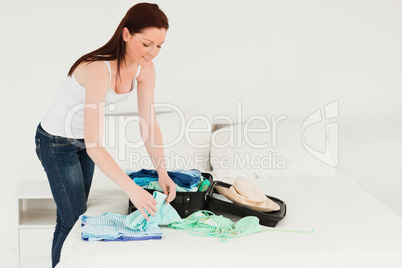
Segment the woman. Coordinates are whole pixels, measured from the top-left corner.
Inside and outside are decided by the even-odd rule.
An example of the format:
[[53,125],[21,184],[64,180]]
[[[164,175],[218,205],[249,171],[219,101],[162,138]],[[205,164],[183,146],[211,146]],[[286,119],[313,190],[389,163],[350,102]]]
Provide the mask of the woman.
[[145,210],[153,216],[156,211],[156,202],[152,195],[136,184],[116,163],[102,145],[102,138],[105,106],[126,99],[132,92],[136,81],[141,134],[148,152],[158,173],[159,183],[167,197],[166,204],[175,198],[175,184],[167,174],[163,161],[164,155],[163,148],[151,148],[150,136],[152,131],[157,145],[162,143],[162,137],[156,118],[151,118],[155,113],[150,109],[154,99],[155,72],[152,59],[157,56],[165,39],[166,33],[169,26],[167,17],[156,4],[142,3],[133,6],[122,20],[110,41],[102,47],[81,57],[72,66],[52,106],[38,125],[35,138],[37,155],[46,172],[54,199],[57,206],[57,218],[52,247],[52,262],[53,268],[59,261],[61,248],[66,237],[80,215],[85,212],[95,164],[110,178],[122,188],[139,211],[148,220]]

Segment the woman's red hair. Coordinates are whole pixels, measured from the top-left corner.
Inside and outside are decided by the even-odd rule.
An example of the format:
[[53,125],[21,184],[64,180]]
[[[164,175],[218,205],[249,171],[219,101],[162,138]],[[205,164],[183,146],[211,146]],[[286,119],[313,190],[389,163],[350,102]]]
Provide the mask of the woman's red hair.
[[123,31],[124,27],[128,28],[131,35],[142,32],[147,27],[165,28],[167,30],[169,27],[168,20],[166,16],[157,4],[145,3],[138,3],[129,9],[117,28],[111,39],[102,47],[82,56],[73,64],[68,73],[68,76],[71,76],[77,66],[82,62],[88,62],[106,60],[108,61],[117,59],[117,76],[120,77],[120,63],[125,60],[125,43],[123,39]]

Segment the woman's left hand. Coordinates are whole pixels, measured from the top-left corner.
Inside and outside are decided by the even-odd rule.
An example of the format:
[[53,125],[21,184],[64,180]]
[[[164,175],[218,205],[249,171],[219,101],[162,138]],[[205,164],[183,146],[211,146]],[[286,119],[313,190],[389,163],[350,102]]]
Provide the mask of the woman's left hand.
[[166,174],[166,175],[161,176],[160,175],[158,180],[159,184],[163,190],[164,194],[168,196],[166,200],[165,204],[167,204],[174,200],[176,196],[176,185],[170,177]]

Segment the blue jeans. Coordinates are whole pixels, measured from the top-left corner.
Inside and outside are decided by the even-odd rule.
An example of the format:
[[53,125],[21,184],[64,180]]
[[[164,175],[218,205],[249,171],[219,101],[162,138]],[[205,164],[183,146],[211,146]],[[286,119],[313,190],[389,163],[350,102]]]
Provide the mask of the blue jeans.
[[36,153],[46,173],[57,208],[57,212],[56,225],[53,238],[52,249],[52,267],[55,267],[59,260],[62,246],[68,234],[81,214],[85,212],[87,207],[86,205],[91,185],[95,164],[89,156],[86,151],[84,139],[72,139],[60,136],[51,135],[43,129],[39,122],[35,137]]

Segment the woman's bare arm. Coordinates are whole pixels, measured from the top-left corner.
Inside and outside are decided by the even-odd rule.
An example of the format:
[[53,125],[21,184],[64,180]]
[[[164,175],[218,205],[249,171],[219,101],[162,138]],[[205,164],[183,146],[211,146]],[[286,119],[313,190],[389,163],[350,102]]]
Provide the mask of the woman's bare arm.
[[138,109],[141,135],[148,153],[158,174],[159,179],[159,183],[164,192],[168,197],[166,203],[170,202],[174,199],[176,194],[175,185],[168,175],[167,172],[164,159],[164,153],[162,135],[157,121],[153,104],[154,104],[155,73],[155,71],[153,63],[152,61],[142,68],[141,72],[137,79],[137,93]]
[[82,70],[84,73],[84,80],[86,91],[85,99],[84,122],[84,136],[86,148],[88,154],[94,162],[102,171],[106,175],[122,188],[127,194],[133,203],[146,219],[149,220],[144,210],[145,208],[153,217],[156,210],[156,201],[152,195],[139,186],[121,169],[103,146],[102,141],[103,137],[105,100],[106,95],[109,88],[109,76],[108,69],[105,63],[100,61],[96,61],[85,66]]

